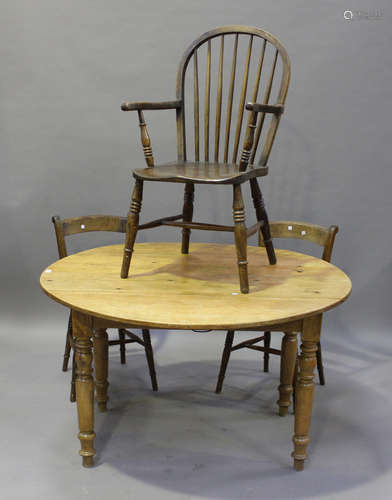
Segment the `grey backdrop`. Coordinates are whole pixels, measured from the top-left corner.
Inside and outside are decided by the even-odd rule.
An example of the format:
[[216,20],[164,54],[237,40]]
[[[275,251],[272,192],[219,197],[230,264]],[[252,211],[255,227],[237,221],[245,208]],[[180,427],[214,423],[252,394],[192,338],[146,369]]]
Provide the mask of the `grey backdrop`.
[[[270,161],[270,174],[263,185],[270,218],[302,220],[324,225],[339,224],[333,261],[353,278],[353,294],[347,303],[327,315],[324,337],[329,347],[337,352],[343,344],[353,354],[368,349],[390,355],[391,263],[391,170],[392,36],[390,3],[385,0],[369,1],[235,0],[153,0],[79,1],[34,0],[2,0],[0,7],[0,38],[1,72],[0,86],[1,230],[1,316],[5,335],[34,321],[38,334],[48,341],[55,327],[59,348],[63,341],[64,310],[41,293],[38,282],[41,270],[56,258],[57,253],[50,218],[54,213],[65,217],[101,213],[127,214],[132,168],[143,165],[136,115],[119,111],[122,100],[167,100],[175,97],[175,78],[178,62],[186,46],[205,31],[223,24],[250,24],[275,33],[287,48],[292,62],[292,78],[285,111]],[[156,159],[164,162],[175,156],[175,124],[173,111],[147,113]],[[231,191],[220,187],[218,195],[207,187],[199,187],[195,208],[198,219],[226,223],[230,217]],[[142,216],[149,220],[163,213],[176,213],[182,202],[182,188],[152,184],[147,186]],[[139,241],[177,240],[180,233],[173,229],[158,229],[142,233]],[[382,9],[381,19],[344,20],[343,11]],[[192,232],[193,241],[230,241],[230,234]],[[113,240],[111,234],[99,240],[107,244]]]
[[[131,169],[144,164],[140,146],[136,115],[121,113],[119,106],[123,100],[157,100],[174,98],[176,69],[184,48],[201,33],[215,26],[232,23],[257,25],[277,35],[287,47],[292,63],[292,79],[284,115],[270,161],[271,172],[263,187],[271,219],[298,219],[326,225],[340,224],[333,261],[351,275],[355,290],[348,304],[332,314],[347,321],[346,330],[371,327],[373,332],[386,328],[389,309],[388,285],[391,277],[390,230],[391,201],[390,128],[392,59],[391,50],[392,33],[388,9],[384,8],[382,20],[346,20],[342,17],[345,9],[371,9],[375,6],[355,2],[259,1],[236,2],[232,1],[140,1],[92,2],[40,0],[35,2],[2,2],[0,40],[2,59],[1,98],[1,220],[2,315],[23,316],[50,314],[56,308],[38,289],[38,279],[41,269],[56,258],[55,242],[49,217],[56,213],[65,217],[93,213],[126,214],[128,207]],[[154,149],[158,160],[167,161],[175,155],[174,112],[148,112]],[[162,213],[175,213],[182,202],[182,190],[177,186],[147,186],[143,215],[146,219]],[[217,200],[209,188],[199,188],[195,211],[201,220],[230,218],[231,190],[220,188]],[[158,229],[141,234],[140,240],[177,239],[178,231]],[[229,241],[230,235],[193,232],[192,239]],[[386,1],[377,3],[378,9],[386,6]]]

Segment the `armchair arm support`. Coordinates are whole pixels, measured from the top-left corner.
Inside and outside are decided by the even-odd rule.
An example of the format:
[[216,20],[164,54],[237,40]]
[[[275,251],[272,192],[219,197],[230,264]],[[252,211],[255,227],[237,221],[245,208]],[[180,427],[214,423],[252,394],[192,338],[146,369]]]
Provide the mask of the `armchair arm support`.
[[124,111],[153,110],[176,109],[180,108],[182,105],[182,100],[175,100],[173,101],[151,102],[126,102],[121,105],[121,109]]
[[154,160],[151,146],[151,142],[150,137],[147,130],[147,126],[144,119],[144,115],[142,109],[137,110],[138,114],[139,122],[141,138],[145,160],[148,167],[154,167]]
[[154,167],[154,160],[151,145],[151,141],[149,136],[144,118],[143,110],[179,109],[182,105],[182,100],[175,100],[173,101],[151,102],[126,102],[122,104],[121,109],[124,111],[137,111],[138,114],[141,138],[145,160],[148,167]]

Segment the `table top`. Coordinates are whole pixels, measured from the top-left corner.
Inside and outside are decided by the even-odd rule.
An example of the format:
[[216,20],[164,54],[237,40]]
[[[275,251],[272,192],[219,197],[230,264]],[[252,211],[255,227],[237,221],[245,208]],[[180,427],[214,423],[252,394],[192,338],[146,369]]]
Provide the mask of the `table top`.
[[248,246],[250,294],[240,293],[235,246],[230,245],[191,243],[189,255],[182,255],[179,243],[142,243],[136,245],[128,279],[120,279],[123,245],[103,246],[71,255],[54,263],[43,271],[40,281],[41,287],[49,297],[71,308],[93,316],[138,326],[172,329],[236,329],[250,327],[261,327],[303,318],[331,309],[345,300],[351,292],[351,281],[345,273],[335,266],[315,257],[287,250],[276,250],[277,264],[273,266],[269,265],[265,248]]

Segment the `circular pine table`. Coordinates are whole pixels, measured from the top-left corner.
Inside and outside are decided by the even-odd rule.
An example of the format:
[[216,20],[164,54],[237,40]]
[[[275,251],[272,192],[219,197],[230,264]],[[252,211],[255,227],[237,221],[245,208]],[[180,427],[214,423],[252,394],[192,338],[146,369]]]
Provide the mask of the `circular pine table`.
[[[123,245],[99,247],[68,256],[52,264],[42,272],[40,283],[47,296],[72,309],[74,345],[77,368],[76,388],[81,447],[80,453],[85,466],[93,465],[94,447],[94,383],[92,373],[92,338],[95,333],[111,327],[128,326],[147,328],[191,330],[196,329],[223,330],[274,330],[285,332],[286,342],[282,342],[281,379],[279,389],[279,413],[284,416],[289,408],[297,349],[297,333],[301,334],[301,354],[299,358],[299,374],[297,379],[294,442],[294,466],[298,471],[303,468],[308,443],[314,390],[313,374],[316,362],[317,344],[320,338],[322,313],[342,303],[350,294],[351,282],[347,275],[337,267],[318,258],[286,250],[277,250],[277,265],[269,265],[264,248],[248,246],[248,253],[250,289],[248,294],[242,294],[239,289],[235,249],[234,245],[202,244],[193,243],[189,255],[182,255],[179,243],[144,243],[136,245],[129,278],[120,279]],[[100,408],[105,410],[107,397],[107,340],[106,345],[96,349],[94,344],[96,389],[101,403]]]

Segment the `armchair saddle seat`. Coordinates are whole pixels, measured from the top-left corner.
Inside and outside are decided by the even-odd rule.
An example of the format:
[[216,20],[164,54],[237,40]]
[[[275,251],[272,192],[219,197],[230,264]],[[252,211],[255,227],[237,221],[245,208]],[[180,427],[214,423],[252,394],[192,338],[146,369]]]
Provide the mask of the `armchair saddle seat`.
[[177,161],[146,168],[133,170],[133,176],[137,179],[148,181],[174,182],[185,183],[189,182],[201,184],[233,184],[242,183],[250,179],[267,175],[268,171],[268,166],[249,166],[246,171],[241,171],[239,165],[213,162],[185,162]]

